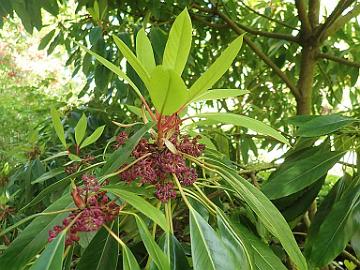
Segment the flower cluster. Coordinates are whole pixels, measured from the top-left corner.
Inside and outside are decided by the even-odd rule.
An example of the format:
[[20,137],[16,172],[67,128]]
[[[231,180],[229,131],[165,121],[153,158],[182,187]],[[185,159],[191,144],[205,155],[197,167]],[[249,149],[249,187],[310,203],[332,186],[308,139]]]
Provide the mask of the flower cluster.
[[109,199],[105,192],[99,191],[101,186],[95,176],[89,175],[83,175],[82,179],[84,186],[83,188],[79,187],[74,188],[71,195],[72,195],[74,202],[78,209],[70,213],[70,215],[63,220],[62,225],[58,225],[53,228],[53,230],[49,231],[49,235],[48,242],[52,241],[60,232],[69,226],[66,241],[66,245],[70,245],[79,240],[78,232],[85,232],[96,231],[105,223],[112,221],[118,214],[121,208],[114,202],[109,200]]
[[[159,148],[157,144],[148,142],[149,140],[142,138],[132,152],[132,156],[136,159],[141,159],[139,161],[119,175],[121,179],[129,183],[139,179],[142,183],[146,183],[154,185],[156,190],[155,194],[158,199],[164,202],[176,197],[176,193],[174,189],[174,185],[171,180],[172,179],[171,174],[175,174],[179,180],[180,183],[185,186],[193,184],[197,179],[197,174],[195,169],[188,166],[182,154],[183,153],[196,157],[201,155],[205,147],[203,144],[199,144],[198,141],[199,137],[191,138],[188,136],[180,136],[177,132],[168,140],[175,146],[176,151],[170,151],[167,147]],[[119,145],[119,139],[117,145],[118,147],[125,143],[126,139],[123,139]],[[117,137],[122,138],[127,138],[123,132]],[[146,155],[148,156],[142,159],[141,158]],[[126,164],[122,168],[128,165]]]

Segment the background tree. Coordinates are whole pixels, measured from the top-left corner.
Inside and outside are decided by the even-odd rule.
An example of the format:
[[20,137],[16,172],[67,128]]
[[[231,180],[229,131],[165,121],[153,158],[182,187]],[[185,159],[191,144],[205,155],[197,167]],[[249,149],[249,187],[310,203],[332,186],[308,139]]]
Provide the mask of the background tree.
[[[100,108],[112,118],[116,117],[123,122],[133,121],[124,112],[117,113],[118,104],[140,104],[130,87],[78,46],[83,44],[117,65],[126,66],[127,73],[147,98],[147,93],[141,80],[114,45],[111,35],[116,35],[135,51],[136,36],[141,26],[146,28],[153,46],[157,63],[161,63],[169,29],[176,16],[187,6],[193,25],[193,45],[187,65],[182,75],[188,84],[192,84],[234,38],[245,32],[244,46],[227,74],[217,83],[216,88],[238,88],[252,92],[248,96],[195,105],[191,108],[198,111],[211,109],[247,115],[270,124],[287,135],[296,131],[297,139],[291,139],[294,147],[284,155],[285,163],[258,164],[256,157],[258,153],[257,146],[267,150],[283,146],[278,142],[238,127],[219,129],[220,125],[207,125],[202,128],[202,134],[211,138],[216,147],[230,159],[242,165],[240,172],[262,190],[274,203],[293,227],[306,237],[305,256],[317,266],[337,263],[336,256],[340,254],[359,264],[353,254],[358,251],[357,238],[359,190],[356,165],[345,163],[346,172],[324,199],[317,194],[330,186],[323,185],[329,169],[340,160],[345,153],[353,153],[359,150],[359,126],[356,120],[360,114],[360,93],[357,82],[359,76],[360,58],[359,25],[360,3],[355,0],[337,1],[328,14],[323,7],[331,2],[318,0],[274,1],[129,1],[82,0],[75,4],[68,1],[37,1],[17,0],[13,2],[0,2],[0,16],[17,13],[28,32],[42,28],[41,9],[45,9],[54,16],[54,23],[46,26],[49,30],[38,47],[52,53],[57,45],[63,45],[69,54],[68,64],[74,66],[74,74],[81,71],[85,74],[87,81],[80,95],[88,95],[92,98],[88,105],[91,108]],[[316,203],[308,213],[307,210],[316,197],[323,201],[316,216]],[[343,224],[334,224],[330,216],[334,216]],[[346,245],[352,238],[352,248],[345,249]],[[323,254],[313,253],[314,249],[325,250]],[[264,171],[275,168],[269,177]],[[299,245],[303,246],[304,238],[298,238]],[[327,114],[338,113],[352,118]],[[247,165],[249,159],[256,163]],[[334,228],[338,228],[339,234],[334,233]],[[294,115],[306,115],[291,119]],[[260,236],[266,240],[266,233]],[[316,141],[320,146],[313,146]],[[351,209],[348,213],[343,209]]]

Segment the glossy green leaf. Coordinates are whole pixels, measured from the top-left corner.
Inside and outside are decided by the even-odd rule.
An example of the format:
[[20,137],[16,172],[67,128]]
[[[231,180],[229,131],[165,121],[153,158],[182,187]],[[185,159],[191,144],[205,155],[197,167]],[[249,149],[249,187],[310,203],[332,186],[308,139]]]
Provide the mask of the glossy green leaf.
[[52,106],[50,113],[52,118],[52,122],[57,135],[64,147],[67,148],[65,137],[64,129],[60,119],[60,115],[58,111],[54,108]]
[[227,98],[241,96],[250,93],[250,92],[246,90],[234,89],[214,89],[206,91],[202,94],[199,95],[192,100],[192,102],[195,102],[209,100],[223,99]]
[[81,143],[80,148],[81,149],[87,146],[96,142],[101,136],[104,130],[105,126],[105,125],[98,127],[89,137],[85,138],[85,140]]
[[164,245],[164,250],[165,254],[169,254],[170,258],[171,266],[170,270],[190,270],[191,268],[189,265],[187,258],[183,249],[181,245],[174,235],[170,233],[169,237],[163,237],[165,238]]
[[285,270],[287,269],[281,261],[275,254],[271,248],[263,242],[260,238],[253,234],[250,230],[240,223],[236,223],[236,228],[239,234],[246,243],[249,250],[252,254],[253,259],[254,269],[259,270]]
[[139,217],[135,216],[138,229],[142,240],[150,256],[156,265],[159,269],[160,270],[169,270],[170,268],[169,262],[167,257],[155,241],[149,231],[146,225],[143,220]]
[[[99,270],[103,269],[112,270],[116,270],[118,262],[119,246],[118,242],[113,238],[105,228],[101,228],[97,233],[83,253],[79,262],[77,265],[77,270]],[[109,226],[111,230],[118,234],[118,218]]]
[[186,102],[188,98],[188,92],[186,88],[185,84],[181,77],[172,70],[167,68],[163,66],[157,66],[151,74],[150,82],[149,87],[149,93],[152,101],[157,111],[165,115],[170,115],[174,113],[180,109]]
[[170,30],[168,40],[166,44],[164,53],[163,58],[163,66],[174,71],[177,75],[181,76],[187,61],[191,46],[192,34],[192,28],[191,21],[190,17],[186,8],[176,17],[176,18]]
[[244,270],[252,269],[251,257],[243,240],[243,236],[236,233],[233,227],[232,227],[225,214],[217,214],[217,222],[219,230],[219,235],[221,239],[235,263],[237,265],[241,265],[241,269]]
[[136,39],[136,54],[138,59],[150,75],[155,66],[156,66],[153,49],[150,41],[146,34],[144,29],[143,28],[138,31]]
[[128,62],[136,72],[139,76],[146,86],[148,86],[149,82],[149,75],[140,61],[126,44],[118,37],[114,35],[113,34],[113,38],[115,42],[115,43]]
[[135,257],[129,248],[125,245],[123,245],[122,250],[123,266],[123,270],[140,270],[140,267]]
[[234,258],[231,256],[226,247],[222,241],[214,230],[204,219],[200,214],[193,209],[190,209],[190,227],[191,249],[193,265],[194,270],[201,270],[206,269],[208,270],[237,269]]
[[31,184],[35,184],[44,182],[45,181],[55,177],[63,173],[64,173],[64,168],[60,167],[49,171],[43,174],[39,177],[32,181]]
[[106,161],[106,163],[102,169],[101,174],[101,175],[105,175],[113,172],[126,162],[135,146],[137,145],[140,140],[144,135],[154,124],[153,122],[149,122],[136,132],[133,136],[129,138],[125,144],[120,148],[113,152],[110,156]]
[[130,85],[139,97],[142,97],[142,95],[139,89],[138,88],[131,80],[120,68],[109,61],[103,57],[94,52],[90,50],[84,46],[80,44],[78,44],[81,48],[94,57],[102,64],[107,68],[117,75],[119,76],[119,78],[123,80]]
[[297,266],[300,269],[307,270],[307,264],[302,254],[286,221],[277,209],[262,192],[240,176],[237,172],[230,168],[226,165],[213,157],[207,159],[216,166],[216,170],[219,174],[234,190],[242,200],[246,202],[255,213],[263,224],[280,242],[292,260]]
[[[58,214],[41,216],[34,219],[9,246],[0,257],[0,264],[3,269],[14,270],[22,269],[31,259],[41,251],[48,242],[48,231],[56,225],[61,224],[62,220],[70,213],[62,213]],[[44,212],[50,212],[62,210],[73,206],[71,197],[68,195],[59,199],[47,208]]]
[[[323,220],[314,220],[314,223],[318,228],[317,232],[310,234],[306,241],[305,250],[305,254],[307,255],[310,265],[317,267],[321,267],[331,262],[347,245],[357,228],[354,227],[354,223],[352,219],[354,211],[360,202],[360,185],[356,185],[350,187],[339,200],[335,201],[335,202],[326,216]],[[320,224],[315,224],[315,222],[320,222]]]
[[206,69],[206,70],[195,82],[190,88],[190,92],[189,101],[190,101],[209,89],[216,83],[229,68],[240,50],[243,42],[243,35],[241,35],[232,42],[230,44],[221,54],[210,67]]
[[65,248],[66,230],[65,230],[60,233],[57,236],[51,243],[47,245],[47,246],[40,256],[35,262],[30,269],[31,270],[62,270],[63,260],[63,253]]
[[271,199],[276,199],[287,196],[304,189],[312,184],[321,177],[326,174],[328,170],[332,168],[345,153],[345,152],[319,151],[314,154],[306,157],[293,163],[293,165],[288,167],[283,170],[278,172],[276,176],[262,186],[262,192],[266,194]]
[[203,118],[210,120],[216,121],[220,123],[227,124],[244,127],[256,132],[272,137],[285,144],[289,144],[288,140],[278,132],[269,126],[260,121],[245,116],[232,113],[204,113],[195,115],[196,117]]
[[77,145],[80,145],[82,141],[83,140],[86,133],[87,125],[87,118],[84,113],[82,116],[75,127],[75,140]]
[[110,185],[103,188],[105,190],[112,193],[117,196],[124,200],[134,207],[136,209],[152,220],[160,226],[164,231],[168,232],[169,230],[164,214],[157,208],[152,205],[147,201],[143,198],[134,193],[124,190],[123,190],[121,186],[114,185]]
[[354,122],[356,120],[351,118],[339,115],[327,115],[319,116],[303,123],[303,124],[299,125],[299,129],[297,131],[297,136],[308,137],[314,137],[328,134],[336,131]]

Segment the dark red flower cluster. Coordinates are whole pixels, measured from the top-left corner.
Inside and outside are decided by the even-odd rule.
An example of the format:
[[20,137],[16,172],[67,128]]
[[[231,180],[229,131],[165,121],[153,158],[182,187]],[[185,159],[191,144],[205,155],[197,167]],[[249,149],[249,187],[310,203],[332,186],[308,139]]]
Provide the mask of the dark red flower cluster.
[[103,224],[111,221],[116,218],[121,208],[114,202],[109,200],[109,199],[105,192],[99,190],[101,186],[93,175],[83,175],[82,178],[84,188],[78,187],[72,191],[72,196],[76,205],[79,209],[70,213],[70,215],[63,220],[62,225],[58,225],[53,228],[53,230],[49,231],[49,235],[48,242],[52,241],[58,234],[72,223],[73,223],[68,230],[66,241],[66,245],[70,245],[79,240],[78,232],[84,232],[97,231]]
[[[156,190],[155,194],[157,198],[163,202],[167,202],[168,200],[176,197],[176,192],[175,192],[171,174],[175,174],[182,185],[192,185],[197,179],[197,174],[195,169],[188,166],[184,158],[181,153],[185,153],[192,156],[197,157],[201,155],[205,147],[203,144],[199,144],[198,141],[199,137],[191,138],[188,136],[180,136],[176,134],[171,137],[170,141],[175,147],[178,153],[173,153],[166,147],[160,148],[155,143],[151,143],[143,137],[133,151],[132,156],[137,160],[145,155],[152,154],[138,162],[123,172],[119,175],[121,179],[129,183],[139,179],[142,183],[146,183],[155,185]],[[123,167],[127,166],[126,163]],[[122,143],[125,143],[125,139]]]

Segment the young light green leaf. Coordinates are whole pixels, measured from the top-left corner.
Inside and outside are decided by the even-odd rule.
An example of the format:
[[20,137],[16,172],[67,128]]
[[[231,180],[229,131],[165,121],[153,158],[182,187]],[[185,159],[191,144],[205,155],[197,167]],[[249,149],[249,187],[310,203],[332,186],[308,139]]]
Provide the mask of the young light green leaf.
[[192,102],[195,102],[209,100],[222,99],[226,98],[235,97],[243,95],[250,93],[250,92],[246,90],[234,89],[213,89],[207,91],[202,94],[199,95],[192,100]]
[[81,48],[94,57],[102,64],[107,68],[117,75],[119,76],[119,78],[123,80],[129,84],[134,90],[139,97],[143,98],[143,97],[139,89],[124,72],[118,67],[103,57],[94,52],[90,50],[84,46],[80,44],[78,44]]
[[61,122],[59,113],[58,112],[55,108],[52,107],[50,113],[51,113],[52,121],[53,124],[57,135],[64,147],[67,148],[65,137],[64,129]]
[[81,149],[91,144],[96,142],[100,137],[102,134],[105,127],[105,125],[98,127],[94,132],[81,143],[80,148]]
[[244,127],[259,133],[270,136],[285,144],[289,144],[288,140],[278,132],[269,126],[260,121],[245,116],[232,113],[205,113],[201,114],[195,115],[196,117],[203,118],[216,121],[225,124],[229,124]]
[[136,52],[138,60],[140,61],[149,74],[151,74],[152,70],[154,69],[156,65],[154,55],[153,49],[150,41],[146,34],[144,29],[142,28],[138,31],[136,39]]
[[114,38],[115,43],[128,62],[134,69],[146,86],[148,86],[149,82],[149,75],[142,64],[139,60],[134,54],[131,50],[120,38],[115,35],[113,35],[113,40]]
[[180,76],[172,70],[168,69],[163,66],[157,66],[151,74],[149,89],[149,93],[152,101],[157,111],[165,115],[171,115],[182,107],[186,102],[188,98],[188,92],[184,82]]
[[47,246],[40,256],[32,266],[29,270],[62,270],[63,260],[63,254],[65,246],[66,230],[63,230],[63,231],[59,233],[55,239]]
[[237,265],[235,265],[235,262],[224,244],[210,225],[206,222],[202,216],[193,209],[190,209],[190,227],[191,249],[193,265],[194,270],[201,270],[205,269],[210,270],[233,269],[237,269]]
[[161,211],[152,205],[144,199],[136,194],[122,189],[121,186],[117,185],[111,185],[103,188],[105,190],[112,193],[117,196],[126,201],[135,208],[149,218],[159,225],[165,232],[169,232],[169,228],[164,215]]
[[212,87],[221,77],[229,68],[240,50],[243,42],[243,35],[241,35],[232,42],[230,44],[221,54],[215,61],[195,82],[190,88],[190,92],[189,101],[201,94]]
[[158,245],[153,238],[144,222],[139,216],[135,215],[137,226],[142,240],[147,251],[159,270],[169,270],[170,268],[169,262],[166,255],[165,254]]
[[164,66],[175,71],[175,73],[181,76],[187,61],[191,46],[192,34],[192,28],[191,21],[190,17],[186,8],[177,16],[172,26],[170,31],[168,40],[166,44],[163,59],[163,66]]
[[123,270],[140,270],[140,267],[135,257],[129,248],[125,245],[124,244],[122,248],[123,260]]
[[78,122],[75,128],[75,140],[78,146],[79,145],[80,145],[85,135],[87,126],[87,118],[84,113]]

